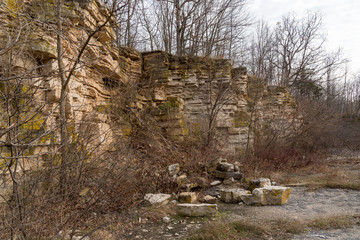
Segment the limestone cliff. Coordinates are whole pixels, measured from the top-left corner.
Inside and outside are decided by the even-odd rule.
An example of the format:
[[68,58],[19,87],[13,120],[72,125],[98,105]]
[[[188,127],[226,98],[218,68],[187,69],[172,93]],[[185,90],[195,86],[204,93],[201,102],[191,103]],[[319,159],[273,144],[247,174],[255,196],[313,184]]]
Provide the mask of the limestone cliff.
[[[131,49],[119,48],[114,45],[115,34],[111,26],[115,21],[111,18],[107,27],[97,28],[109,17],[109,12],[98,0],[85,3],[78,3],[74,1],[66,1],[62,8],[64,18],[63,25],[63,42],[65,67],[68,72],[76,61],[79,52],[92,30],[97,32],[86,47],[83,55],[76,66],[76,70],[69,84],[67,98],[67,117],[71,123],[90,123],[98,141],[109,144],[122,133],[113,133],[111,117],[107,114],[111,99],[117,88],[126,85],[136,85],[137,101],[131,105],[136,112],[152,106],[152,112],[164,133],[178,140],[190,138],[201,140],[204,136],[211,137],[217,140],[220,149],[233,152],[252,147],[255,136],[266,130],[273,131],[290,127],[296,118],[294,100],[284,88],[266,86],[260,83],[250,82],[245,68],[233,68],[228,60],[197,57],[177,57],[160,51],[141,53]],[[56,44],[57,35],[55,25],[54,1],[35,0],[29,1],[13,6],[10,0],[2,0],[0,21],[3,27],[0,31],[1,48],[7,50],[0,53],[0,67],[3,77],[9,65],[13,71],[12,75],[20,79],[40,79],[36,96],[39,102],[46,104],[41,113],[49,117],[42,127],[53,130],[56,125],[57,105],[60,95],[60,85],[58,75]]]

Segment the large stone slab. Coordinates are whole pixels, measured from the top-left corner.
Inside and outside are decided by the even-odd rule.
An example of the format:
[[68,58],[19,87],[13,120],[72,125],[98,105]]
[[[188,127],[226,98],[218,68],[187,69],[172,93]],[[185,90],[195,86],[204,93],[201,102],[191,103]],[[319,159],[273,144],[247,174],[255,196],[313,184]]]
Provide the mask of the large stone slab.
[[177,207],[177,213],[182,216],[196,217],[211,216],[216,216],[218,212],[218,209],[217,204],[178,204]]
[[285,204],[288,200],[290,196],[290,189],[289,187],[275,186],[270,186],[262,188],[264,200],[263,198],[263,205],[281,205]]
[[146,194],[144,198],[146,201],[153,205],[164,205],[168,203],[172,196],[173,195],[167,194]]

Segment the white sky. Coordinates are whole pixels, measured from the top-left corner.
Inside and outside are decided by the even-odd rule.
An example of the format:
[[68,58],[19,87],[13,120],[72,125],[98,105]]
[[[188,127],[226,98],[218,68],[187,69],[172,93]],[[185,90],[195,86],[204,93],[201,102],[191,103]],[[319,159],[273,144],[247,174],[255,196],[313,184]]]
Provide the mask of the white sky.
[[350,72],[360,72],[360,0],[249,0],[249,9],[254,18],[263,19],[268,22],[270,26],[274,26],[282,17],[290,12],[294,12],[299,18],[306,15],[307,11],[319,11],[323,18],[323,30],[327,37],[327,42],[326,46],[329,51],[334,50],[340,47],[342,48],[346,57],[350,60],[349,67]]

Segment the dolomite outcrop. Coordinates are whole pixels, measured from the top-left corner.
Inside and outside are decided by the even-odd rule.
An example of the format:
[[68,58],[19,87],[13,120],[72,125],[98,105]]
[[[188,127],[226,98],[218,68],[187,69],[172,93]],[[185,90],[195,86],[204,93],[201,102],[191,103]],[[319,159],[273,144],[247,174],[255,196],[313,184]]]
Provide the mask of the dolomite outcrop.
[[[132,134],[125,126],[121,132],[112,130],[112,120],[108,113],[112,97],[117,94],[117,90],[123,86],[136,85],[136,99],[131,106],[134,112],[151,108],[158,125],[165,135],[180,141],[190,139],[201,142],[206,134],[212,133],[212,138],[216,139],[220,150],[230,152],[240,152],[253,146],[255,137],[262,133],[276,131],[285,135],[294,128],[299,120],[293,99],[285,88],[267,86],[259,80],[249,77],[245,68],[234,68],[227,59],[213,59],[201,57],[179,57],[160,51],[141,53],[133,49],[119,48],[114,45],[115,34],[110,25],[116,21],[110,18],[109,24],[98,31],[90,40],[69,84],[66,100],[66,114],[70,122],[75,123],[75,127],[80,130],[79,123],[91,123],[91,129],[98,142],[110,146],[114,139]],[[56,34],[54,30],[55,26],[54,1],[30,0],[23,3],[22,9],[26,14],[21,16],[33,24],[31,33],[22,30],[21,35],[27,37],[24,51],[13,57],[17,72],[25,72],[42,78],[36,98],[46,105],[43,114],[49,117],[44,127],[50,130],[56,126],[57,106],[60,96],[60,84],[57,74]],[[107,18],[109,13],[99,0],[83,3],[66,0],[62,8],[64,18],[63,25],[65,37],[63,41],[65,70],[71,69],[81,48],[87,39],[88,33],[97,29]],[[6,46],[8,34],[20,18],[4,10],[0,14],[4,28],[0,30],[0,39]],[[6,58],[0,58],[1,65],[6,66]]]

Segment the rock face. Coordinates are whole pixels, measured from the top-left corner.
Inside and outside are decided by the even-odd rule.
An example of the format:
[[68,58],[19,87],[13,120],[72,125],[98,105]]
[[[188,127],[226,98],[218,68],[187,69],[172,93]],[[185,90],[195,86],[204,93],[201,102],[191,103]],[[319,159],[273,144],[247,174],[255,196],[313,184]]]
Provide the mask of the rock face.
[[[221,150],[225,152],[241,152],[253,145],[255,134],[266,133],[274,129],[286,135],[298,120],[294,106],[294,101],[285,88],[267,86],[259,81],[248,76],[245,68],[233,68],[229,60],[198,57],[178,57],[159,51],[141,53],[132,49],[114,47],[115,34],[110,25],[116,20],[110,19],[109,24],[105,26],[91,38],[69,83],[66,99],[66,114],[70,122],[91,124],[91,133],[97,141],[93,144],[102,142],[110,146],[114,139],[131,135],[131,128],[125,122],[119,131],[112,128],[113,122],[109,115],[110,101],[117,93],[122,86],[135,86],[134,100],[131,106],[134,111],[146,109],[157,119],[157,123],[164,133],[178,140],[201,141],[204,134],[208,133],[210,119],[216,119],[213,123],[213,136],[221,145]],[[60,97],[60,83],[57,72],[56,34],[48,30],[54,27],[55,9],[53,1],[37,0],[25,1],[22,10],[30,16],[38,16],[37,21],[43,21],[49,25],[34,24],[33,33],[26,37],[27,44],[23,54],[16,55],[12,64],[18,73],[41,74],[45,76],[39,87],[38,101],[46,104],[44,115],[55,112],[44,125],[48,129],[54,128],[58,112],[56,107]],[[65,38],[63,40],[65,71],[70,71],[81,48],[87,39],[88,33],[98,28],[100,24],[107,20],[108,12],[99,0],[87,2],[65,1],[62,9],[64,18],[63,25]],[[6,46],[7,32],[12,32],[16,23],[9,21],[11,13],[0,11],[0,20],[3,26],[0,30],[0,49]],[[241,178],[239,174],[230,173],[220,178]],[[4,66],[9,65],[5,58],[0,58],[0,65]],[[232,165],[225,166],[225,172],[232,172]],[[80,131],[80,126],[74,126]],[[33,18],[29,17],[29,23]]]
[[177,207],[177,212],[179,215],[186,216],[194,217],[211,216],[216,216],[218,212],[218,209],[217,204],[178,204]]

